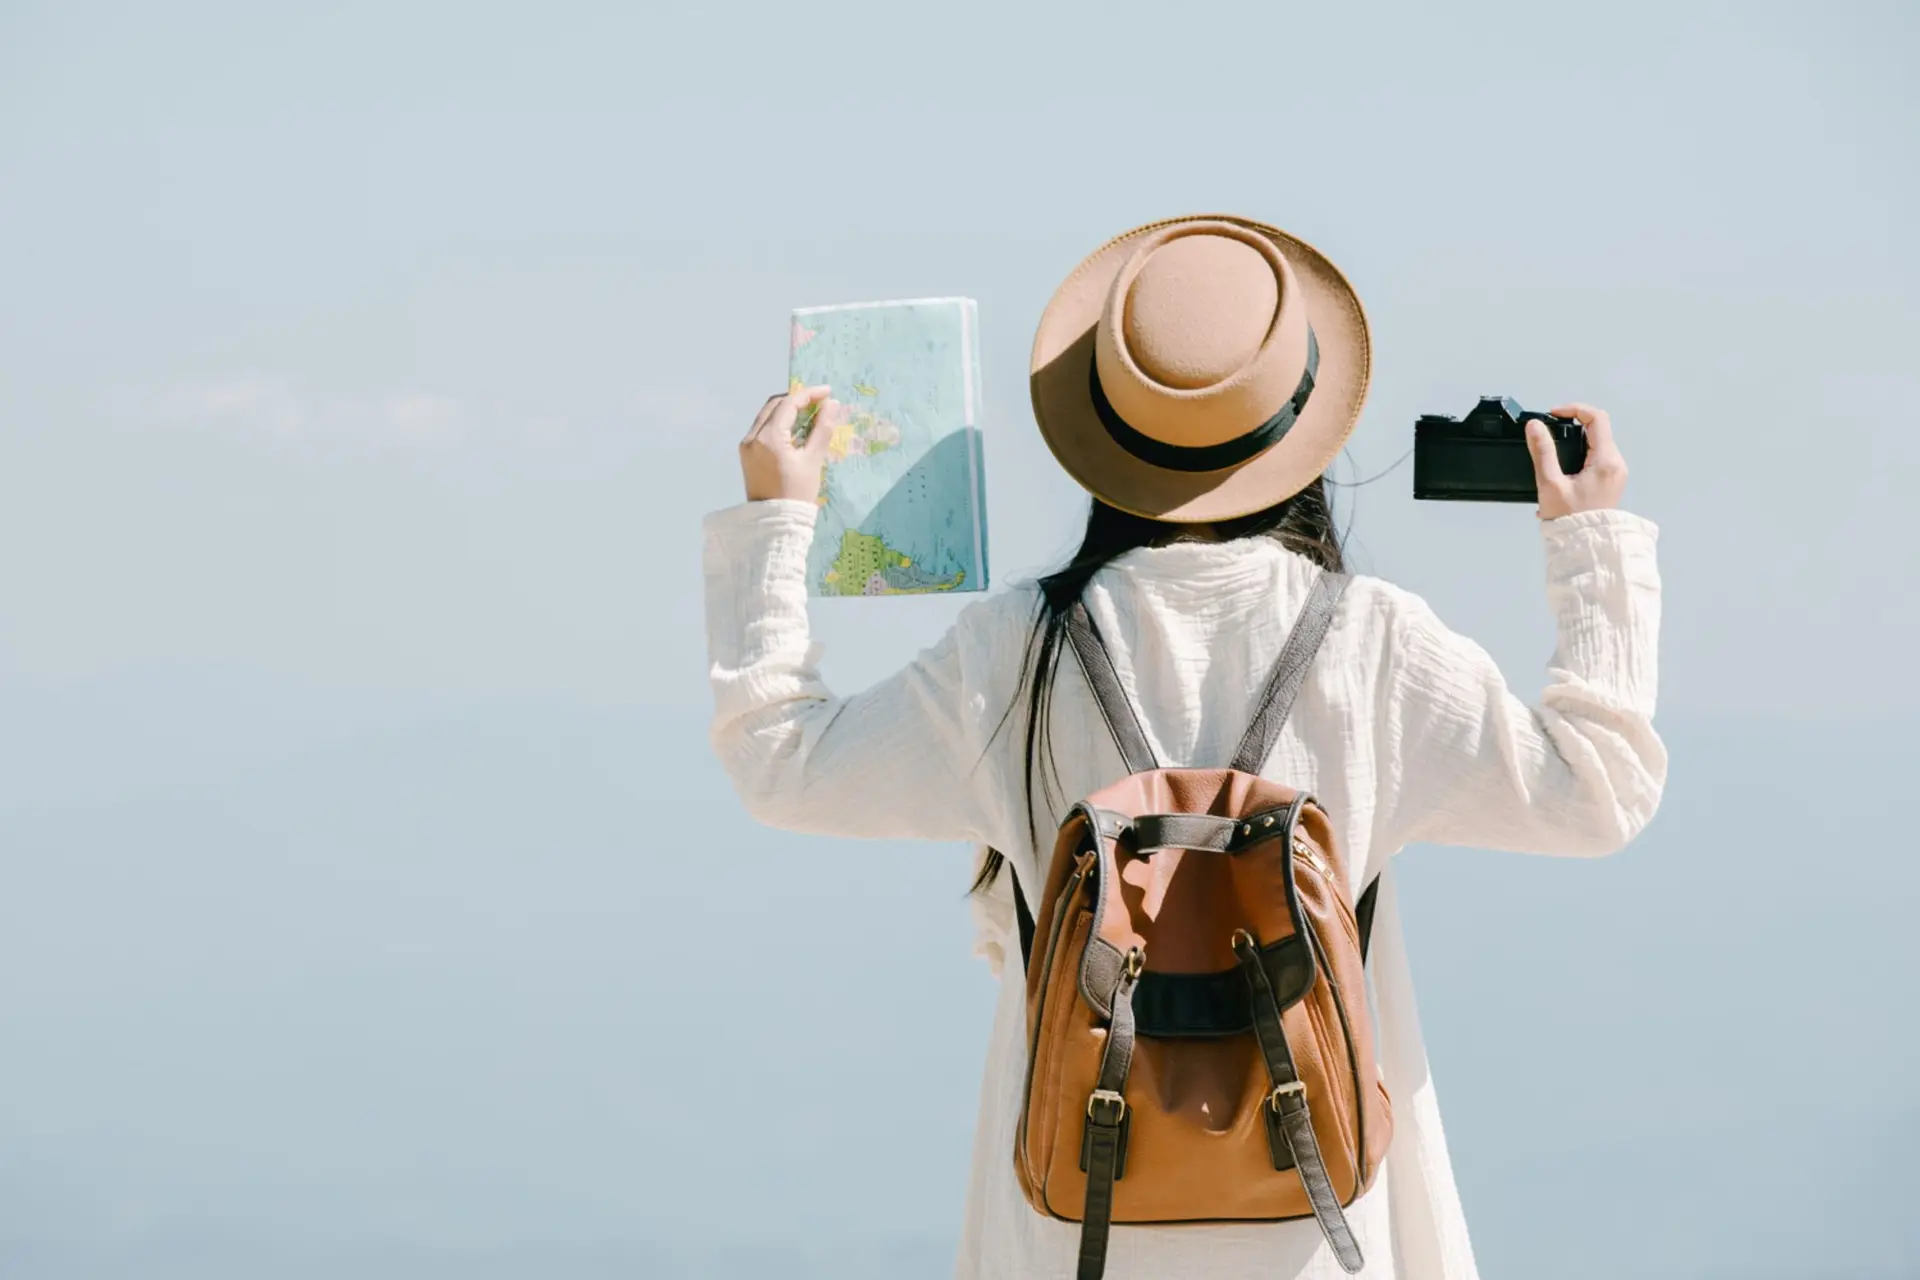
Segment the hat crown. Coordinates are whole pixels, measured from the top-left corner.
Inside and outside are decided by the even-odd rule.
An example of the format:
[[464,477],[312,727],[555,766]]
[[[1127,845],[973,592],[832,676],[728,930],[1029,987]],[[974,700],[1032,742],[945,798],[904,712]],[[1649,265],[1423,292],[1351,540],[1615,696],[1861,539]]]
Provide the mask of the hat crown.
[[1111,407],[1128,427],[1154,440],[1180,447],[1209,447],[1247,435],[1272,417],[1296,391],[1307,363],[1308,324],[1303,304],[1294,294],[1292,270],[1277,245],[1251,229],[1218,220],[1194,220],[1163,228],[1146,236],[1114,276],[1096,331],[1096,371]]
[[1110,506],[1166,522],[1199,523],[1255,512],[1297,492],[1331,463],[1356,422],[1370,377],[1371,351],[1365,314],[1347,278],[1313,246],[1267,223],[1232,215],[1206,214],[1151,222],[1116,236],[1084,259],[1057,289],[1037,325],[1029,371],[1035,418],[1051,451],[1081,485]]
[[1266,255],[1240,237],[1193,233],[1160,243],[1147,252],[1126,286],[1121,318],[1125,345],[1137,369],[1154,383],[1172,389],[1195,390],[1218,385],[1248,365],[1259,353],[1273,328],[1281,301],[1280,283]]

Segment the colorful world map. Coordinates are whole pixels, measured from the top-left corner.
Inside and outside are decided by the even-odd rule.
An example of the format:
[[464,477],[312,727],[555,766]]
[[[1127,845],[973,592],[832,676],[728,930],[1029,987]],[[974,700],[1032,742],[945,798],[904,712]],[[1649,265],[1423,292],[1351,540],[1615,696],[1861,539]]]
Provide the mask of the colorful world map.
[[987,581],[984,481],[976,416],[979,394],[975,309],[970,299],[943,299],[801,310],[793,315],[790,372],[794,385],[831,385],[841,409],[833,419],[801,423],[801,431],[828,430],[826,478],[809,566],[809,590],[818,596],[871,596],[985,590]]

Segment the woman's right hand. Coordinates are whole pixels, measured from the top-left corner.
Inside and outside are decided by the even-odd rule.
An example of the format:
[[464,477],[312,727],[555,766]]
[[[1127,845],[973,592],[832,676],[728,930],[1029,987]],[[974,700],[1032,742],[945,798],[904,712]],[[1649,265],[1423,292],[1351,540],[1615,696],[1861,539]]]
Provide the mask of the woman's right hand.
[[[841,405],[830,397],[831,387],[797,387],[767,399],[739,448],[746,497],[750,501],[789,499],[818,502],[831,431],[841,418]],[[794,433],[801,414],[812,408],[816,417],[804,438],[796,441]]]
[[1569,476],[1562,469],[1553,443],[1544,423],[1534,420],[1527,422],[1527,441],[1534,460],[1539,496],[1538,518],[1548,520],[1584,511],[1616,508],[1620,505],[1628,475],[1624,459],[1615,443],[1609,417],[1605,411],[1586,404],[1572,403],[1551,409],[1552,416],[1579,420],[1583,424],[1589,448],[1582,470]]

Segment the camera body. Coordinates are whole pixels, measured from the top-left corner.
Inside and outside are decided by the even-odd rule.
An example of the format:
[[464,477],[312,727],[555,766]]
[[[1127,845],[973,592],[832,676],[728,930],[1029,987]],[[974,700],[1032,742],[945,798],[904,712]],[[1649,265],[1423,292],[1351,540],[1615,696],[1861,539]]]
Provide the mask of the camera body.
[[1525,409],[1509,396],[1484,396],[1462,419],[1429,413],[1416,421],[1413,482],[1415,499],[1535,503],[1539,496],[1532,457],[1524,435],[1527,421],[1543,421],[1553,439],[1562,470],[1570,475],[1583,469],[1588,449],[1584,428],[1579,421]]

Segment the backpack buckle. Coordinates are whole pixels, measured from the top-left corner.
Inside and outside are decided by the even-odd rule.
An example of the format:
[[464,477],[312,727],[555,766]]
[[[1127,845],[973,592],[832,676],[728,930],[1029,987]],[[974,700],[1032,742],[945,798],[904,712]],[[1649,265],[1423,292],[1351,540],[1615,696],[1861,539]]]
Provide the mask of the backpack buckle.
[[1274,1087],[1268,1096],[1268,1105],[1277,1114],[1281,1109],[1281,1100],[1283,1096],[1296,1094],[1304,1096],[1306,1092],[1306,1084],[1298,1079]]
[[[1125,1119],[1128,1107],[1124,1097],[1119,1092],[1105,1089],[1097,1089],[1090,1095],[1087,1106],[1087,1117],[1094,1123],[1109,1126],[1118,1125]],[[1096,1113],[1096,1107],[1112,1107],[1111,1117],[1104,1117]]]

